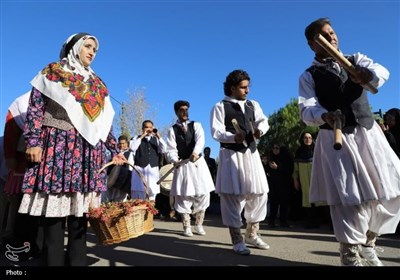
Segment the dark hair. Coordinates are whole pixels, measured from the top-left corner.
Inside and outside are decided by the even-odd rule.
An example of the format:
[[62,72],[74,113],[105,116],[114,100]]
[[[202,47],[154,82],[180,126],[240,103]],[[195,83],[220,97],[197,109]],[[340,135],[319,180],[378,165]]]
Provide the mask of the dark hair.
[[310,134],[312,138],[312,139],[314,143],[314,137],[313,133],[312,133],[308,131],[303,131],[300,136],[299,141],[300,145],[303,145],[304,143],[303,137],[304,138],[306,134]]
[[154,125],[152,121],[150,120],[146,120],[142,122],[142,129],[146,128],[145,127],[145,124],[148,123],[152,123],[150,124]]
[[320,18],[314,21],[307,26],[305,30],[305,36],[307,40],[313,40],[315,35],[320,32],[322,27],[327,24],[331,26],[332,26],[329,18],[325,17],[326,18]]
[[122,135],[118,137],[118,141],[125,140],[128,142],[128,137],[126,135]]
[[231,87],[239,85],[243,80],[248,80],[250,83],[250,77],[248,73],[246,71],[242,70],[235,70],[228,74],[228,75],[223,85],[224,85],[224,94],[227,96],[231,96],[232,92],[231,91]]
[[63,59],[65,56],[66,58],[68,54],[72,48],[76,43],[78,40],[85,36],[90,36],[90,34],[88,33],[82,32],[77,34],[73,37],[71,39],[68,43],[64,44],[60,53],[60,59]]
[[189,108],[190,107],[190,103],[188,101],[182,100],[180,100],[174,103],[174,111],[176,112],[181,108],[179,107],[186,106]]
[[390,115],[394,117],[396,121],[397,122],[395,123],[400,122],[400,109],[396,108],[392,108],[390,109],[385,113],[383,118],[384,118],[385,121],[386,117]]

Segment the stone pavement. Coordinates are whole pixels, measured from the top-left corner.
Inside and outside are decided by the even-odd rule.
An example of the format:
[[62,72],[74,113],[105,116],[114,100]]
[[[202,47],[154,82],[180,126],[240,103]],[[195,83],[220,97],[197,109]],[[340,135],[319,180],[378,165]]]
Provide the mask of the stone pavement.
[[[199,266],[226,267],[243,266],[248,267],[297,266],[339,266],[339,245],[328,226],[317,229],[304,229],[302,225],[295,225],[290,228],[269,228],[266,223],[260,223],[260,232],[262,239],[272,247],[268,251],[249,247],[251,251],[251,256],[240,256],[233,252],[228,230],[222,223],[220,216],[207,214],[204,227],[207,234],[203,236],[195,235],[191,237],[182,236],[182,224],[176,221],[154,220],[154,231],[118,244],[110,246],[104,246],[96,244],[98,238],[90,231],[88,238],[88,257],[89,265],[93,267],[104,266],[110,267],[130,266],[195,267]],[[377,245],[384,250],[380,255],[380,259],[387,266],[400,266],[400,236],[387,235],[379,238]]]
[[[155,229],[151,232],[118,244],[107,246],[97,244],[98,238],[89,227],[88,234],[88,256],[89,272],[93,272],[92,268],[109,267],[163,267],[166,273],[171,273],[168,268],[223,267],[228,268],[249,267],[254,268],[289,267],[329,267],[333,268],[339,266],[339,245],[336,241],[331,230],[326,226],[316,229],[305,229],[301,224],[295,224],[290,228],[269,228],[266,223],[261,223],[259,232],[263,240],[272,247],[267,251],[249,247],[252,255],[246,256],[240,256],[233,252],[228,230],[222,223],[220,215],[216,214],[206,214],[204,225],[207,234],[203,236],[195,235],[191,237],[182,236],[182,223],[169,220],[154,220]],[[379,257],[386,266],[400,266],[400,235],[387,235],[379,238],[376,244],[384,250]],[[0,264],[6,272],[10,266],[25,268],[24,272],[40,274],[43,268],[34,269],[38,264],[37,260],[24,262],[12,262],[6,259],[4,248],[0,251]],[[73,268],[65,268],[64,273],[76,273]],[[0,280],[4,272],[0,271]],[[102,269],[95,272],[104,273]]]

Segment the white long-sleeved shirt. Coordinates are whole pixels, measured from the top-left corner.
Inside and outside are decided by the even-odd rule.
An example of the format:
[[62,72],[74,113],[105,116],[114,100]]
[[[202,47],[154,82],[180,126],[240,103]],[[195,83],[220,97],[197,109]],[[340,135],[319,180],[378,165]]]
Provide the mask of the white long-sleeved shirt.
[[[318,99],[315,92],[315,85],[314,81],[310,72],[304,71],[299,79],[299,93],[298,102],[300,111],[300,115],[303,122],[310,126],[319,126],[325,123],[320,116],[327,111],[327,110],[319,104]],[[356,53],[354,56],[354,61],[355,65],[359,65],[368,68],[373,74],[373,79],[370,83],[378,88],[389,78],[389,72],[386,68],[364,55],[360,53]],[[314,59],[312,65],[320,65],[321,63]]]
[[[211,132],[213,139],[219,142],[226,143],[235,143],[235,134],[228,131],[226,131],[225,122],[225,113],[223,101],[216,104],[211,112],[210,120],[211,126]],[[258,102],[250,100],[254,106],[255,122],[255,128],[259,129],[264,135],[269,129],[268,118],[264,114]],[[223,100],[239,104],[240,108],[241,108],[243,113],[246,105],[247,100],[237,100],[227,96]]]
[[[179,159],[177,145],[176,141],[175,134],[173,127],[170,127],[168,131],[167,140],[167,159],[168,161],[173,163],[178,161]],[[192,152],[192,153],[196,153],[198,155],[202,152],[205,145],[205,137],[204,130],[200,122],[194,122],[194,134],[195,146]],[[186,121],[183,125],[187,126],[191,121]]]

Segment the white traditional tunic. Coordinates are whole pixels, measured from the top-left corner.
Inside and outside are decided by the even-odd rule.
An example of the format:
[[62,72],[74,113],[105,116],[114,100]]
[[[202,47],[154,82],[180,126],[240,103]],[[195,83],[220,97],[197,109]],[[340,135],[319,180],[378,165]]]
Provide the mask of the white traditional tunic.
[[[189,162],[175,169],[171,190],[171,196],[195,196],[208,194],[215,189],[213,181],[206,162],[202,156],[195,162]],[[168,161],[173,163],[179,161],[177,146],[173,127],[171,127],[168,132],[167,143],[167,157]],[[205,144],[205,138],[204,131],[201,124],[198,122],[194,122],[194,132],[195,146],[192,153],[201,154]],[[191,121],[187,121],[184,125],[187,125]]]
[[[326,202],[330,205],[358,205],[365,201],[383,199],[387,200],[400,196],[400,161],[390,146],[378,124],[374,123],[373,127],[369,130],[359,125],[355,128],[354,133],[343,133],[342,150],[337,150],[333,148],[334,143],[333,130],[321,129],[316,140],[314,155],[313,170],[310,189],[310,202]],[[314,81],[310,73],[305,71],[300,78],[299,93],[299,106],[302,120],[308,125],[313,126],[323,125],[325,122],[321,119],[321,115],[328,111],[320,105],[316,96]],[[375,74],[371,83],[379,88],[389,78],[389,72],[382,66],[373,62],[370,58],[358,53],[355,57],[355,64],[367,67]],[[320,64],[316,60],[312,64]]]
[[[339,242],[354,244],[366,244],[366,234],[368,230],[378,234],[394,233],[400,218],[400,161],[390,146],[378,124],[375,122],[370,130],[358,124],[352,133],[342,133],[342,147],[339,151],[334,149],[334,135],[332,130],[320,129],[316,141],[310,189],[310,202],[316,203],[325,202],[329,204],[336,237]],[[319,126],[325,124],[320,115],[328,111],[319,102],[316,92],[314,80],[310,72],[306,71],[300,76],[299,85],[299,107],[302,120],[309,126]],[[389,71],[363,54],[358,53],[354,56],[354,64],[366,67],[374,74],[371,84],[379,88],[389,77]],[[317,65],[321,63],[314,60],[312,65]]]
[[[216,193],[241,195],[260,194],[268,193],[269,189],[266,176],[258,150],[252,153],[249,148],[243,153],[221,147],[219,154],[219,160],[216,183]],[[217,142],[231,143],[235,143],[235,134],[225,130],[225,114],[223,100],[213,106],[211,113],[211,126],[212,136]],[[268,120],[257,101],[251,100],[254,106],[255,122],[256,127],[265,134],[269,128]],[[224,100],[239,104],[244,113],[245,101],[236,100],[226,96]]]

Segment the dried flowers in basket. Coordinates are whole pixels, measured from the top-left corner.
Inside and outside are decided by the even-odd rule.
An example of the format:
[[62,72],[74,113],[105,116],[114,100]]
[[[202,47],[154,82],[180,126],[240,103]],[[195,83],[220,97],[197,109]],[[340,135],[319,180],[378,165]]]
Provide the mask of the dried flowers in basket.
[[98,208],[90,208],[88,214],[88,219],[95,233],[99,239],[99,244],[108,245],[119,243],[142,235],[145,233],[144,223],[145,225],[145,216],[157,214],[157,211],[153,204],[148,201],[139,199],[135,199],[122,202],[112,202],[102,203]]
[[[154,201],[149,201],[149,191],[148,193],[149,188],[146,180],[143,174],[133,165],[127,161],[124,162],[127,164],[138,174],[142,181],[145,189],[146,196],[146,200],[147,202],[152,204],[152,208],[157,212],[152,211],[148,211],[145,213],[144,222],[144,232],[146,233],[152,231],[154,228],[153,219],[154,221],[154,214],[156,214],[159,212],[155,209],[154,205]],[[114,164],[116,164],[112,161],[103,166],[99,171],[99,173],[109,166]]]

